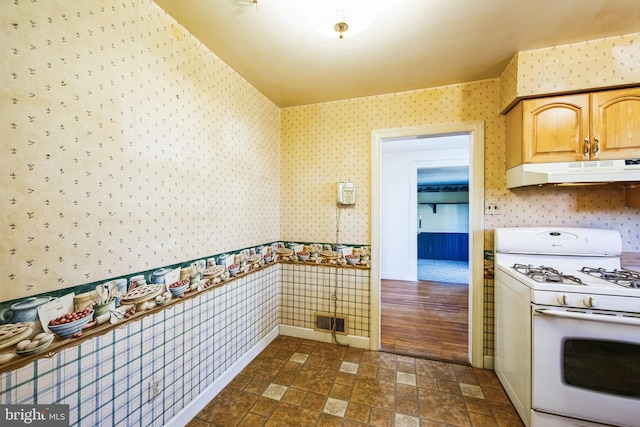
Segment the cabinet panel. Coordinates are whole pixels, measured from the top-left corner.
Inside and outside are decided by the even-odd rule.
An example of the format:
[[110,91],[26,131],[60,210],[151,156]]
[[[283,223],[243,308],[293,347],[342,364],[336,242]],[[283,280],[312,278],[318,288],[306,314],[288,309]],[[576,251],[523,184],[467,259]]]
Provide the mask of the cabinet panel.
[[632,159],[640,158],[640,87],[572,95],[522,100],[506,115],[506,167],[509,169],[521,164],[583,161],[605,159]]
[[640,158],[640,88],[633,88],[611,91],[592,93],[592,147],[598,147],[598,152],[594,153],[594,159],[613,159]]
[[541,99],[527,100],[523,101],[523,163],[535,163],[569,161],[578,161],[584,159],[584,140],[588,137],[589,127],[589,95],[574,95]]
[[468,233],[431,233],[427,232],[418,234],[418,258],[423,259],[451,260],[468,261]]

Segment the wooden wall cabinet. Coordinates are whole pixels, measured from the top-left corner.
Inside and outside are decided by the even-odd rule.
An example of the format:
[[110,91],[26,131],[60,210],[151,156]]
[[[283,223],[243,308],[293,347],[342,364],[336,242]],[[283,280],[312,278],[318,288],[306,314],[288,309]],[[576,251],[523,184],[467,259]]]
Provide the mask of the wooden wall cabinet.
[[506,115],[506,169],[525,163],[567,162],[589,160],[640,158],[640,87],[581,94],[522,100]]

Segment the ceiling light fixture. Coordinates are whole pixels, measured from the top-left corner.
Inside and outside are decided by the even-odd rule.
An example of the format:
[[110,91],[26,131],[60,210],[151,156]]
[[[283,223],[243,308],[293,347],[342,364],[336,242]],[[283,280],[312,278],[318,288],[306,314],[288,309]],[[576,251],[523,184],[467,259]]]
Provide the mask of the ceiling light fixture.
[[365,30],[373,21],[377,13],[377,0],[308,0],[306,5],[307,20],[314,30],[323,35],[333,38],[337,37],[341,39],[355,35]]

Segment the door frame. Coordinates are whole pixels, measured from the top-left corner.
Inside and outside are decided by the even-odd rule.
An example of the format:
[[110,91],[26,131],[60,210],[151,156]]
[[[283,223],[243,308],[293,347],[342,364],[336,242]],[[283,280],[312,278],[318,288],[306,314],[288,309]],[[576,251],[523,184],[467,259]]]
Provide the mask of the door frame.
[[484,288],[484,121],[469,121],[453,123],[372,130],[371,135],[371,215],[371,288],[370,349],[380,350],[381,282],[381,248],[380,244],[381,228],[381,153],[382,139],[422,136],[433,136],[466,133],[470,135],[469,156],[469,265],[470,274],[469,293],[469,318],[468,359],[473,367],[483,367],[483,324]]

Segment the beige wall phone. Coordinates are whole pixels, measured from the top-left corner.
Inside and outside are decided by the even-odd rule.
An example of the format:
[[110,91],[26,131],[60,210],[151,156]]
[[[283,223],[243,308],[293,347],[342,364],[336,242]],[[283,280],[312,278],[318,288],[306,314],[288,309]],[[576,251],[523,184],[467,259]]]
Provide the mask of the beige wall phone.
[[355,182],[338,182],[337,191],[337,201],[338,205],[354,205],[356,200],[355,186]]

